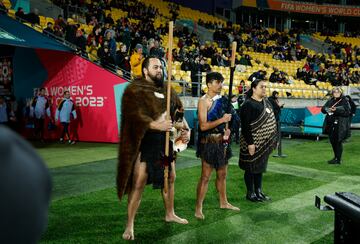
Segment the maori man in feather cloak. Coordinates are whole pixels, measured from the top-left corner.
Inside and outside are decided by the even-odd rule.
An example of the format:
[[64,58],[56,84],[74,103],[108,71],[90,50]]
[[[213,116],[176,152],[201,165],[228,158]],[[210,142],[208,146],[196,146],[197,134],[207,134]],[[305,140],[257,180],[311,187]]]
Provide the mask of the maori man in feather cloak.
[[[122,98],[122,111],[120,135],[119,159],[117,173],[117,193],[120,200],[128,193],[128,216],[126,228],[122,237],[127,240],[134,240],[134,221],[137,210],[140,204],[142,193],[146,184],[152,184],[154,189],[162,189],[162,193],[165,209],[165,221],[183,224],[188,224],[187,220],[177,216],[174,211],[174,192],[175,170],[175,155],[173,155],[172,145],[170,142],[169,169],[169,188],[166,194],[164,191],[164,163],[165,133],[173,128],[172,120],[165,120],[166,110],[166,87],[163,81],[163,72],[161,62],[158,58],[149,56],[145,59],[142,66],[143,79],[133,81],[126,89]],[[171,118],[174,118],[175,111],[183,109],[182,104],[175,92],[171,92]],[[184,129],[181,134],[181,139],[185,142],[189,141],[189,132],[188,125],[184,122]]]

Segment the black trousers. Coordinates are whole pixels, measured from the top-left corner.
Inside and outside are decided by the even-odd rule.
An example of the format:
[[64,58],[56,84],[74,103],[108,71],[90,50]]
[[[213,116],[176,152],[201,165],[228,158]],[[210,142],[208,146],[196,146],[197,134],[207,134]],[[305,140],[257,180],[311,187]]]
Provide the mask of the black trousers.
[[44,125],[45,119],[43,118],[37,119],[36,117],[35,122],[35,133],[38,138],[39,136],[39,139],[45,139],[43,138]]
[[69,127],[69,123],[63,122],[61,122],[62,126],[63,126],[63,130],[61,135],[61,139],[62,137],[63,139],[66,134],[68,136],[68,140],[70,140]]
[[337,139],[338,138],[330,137],[330,141],[333,149],[334,155],[335,158],[339,160],[341,160],[343,150],[343,146],[342,142]]
[[251,193],[258,192],[262,192],[262,173],[255,174],[248,171],[245,171],[244,175],[244,179],[248,194]]

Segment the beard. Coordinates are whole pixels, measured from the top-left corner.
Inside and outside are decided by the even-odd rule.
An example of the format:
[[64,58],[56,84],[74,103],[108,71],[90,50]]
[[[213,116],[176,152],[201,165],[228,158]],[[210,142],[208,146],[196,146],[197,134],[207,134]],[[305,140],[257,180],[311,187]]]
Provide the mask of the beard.
[[164,78],[162,74],[158,74],[154,75],[150,74],[148,75],[149,77],[154,83],[157,87],[162,87],[164,83]]

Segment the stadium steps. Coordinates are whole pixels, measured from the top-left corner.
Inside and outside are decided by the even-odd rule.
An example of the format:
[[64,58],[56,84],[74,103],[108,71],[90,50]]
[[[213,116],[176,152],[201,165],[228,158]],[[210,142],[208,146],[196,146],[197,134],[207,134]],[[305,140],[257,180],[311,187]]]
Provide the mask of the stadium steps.
[[[213,40],[213,31],[211,31],[203,26],[197,25],[197,32],[201,41],[205,42],[208,41],[212,42]],[[189,28],[190,34],[194,29],[194,22],[193,20],[185,19],[180,19],[176,21],[176,25],[185,26]]]
[[54,18],[55,20],[58,16],[59,15],[63,15],[63,9],[59,7],[53,3],[49,0],[30,0],[30,5],[31,9],[37,8],[38,9],[40,14],[45,16]]
[[328,45],[318,39],[311,37],[313,36],[305,35],[301,35],[300,42],[301,45],[307,48],[316,52],[317,53],[328,53]]

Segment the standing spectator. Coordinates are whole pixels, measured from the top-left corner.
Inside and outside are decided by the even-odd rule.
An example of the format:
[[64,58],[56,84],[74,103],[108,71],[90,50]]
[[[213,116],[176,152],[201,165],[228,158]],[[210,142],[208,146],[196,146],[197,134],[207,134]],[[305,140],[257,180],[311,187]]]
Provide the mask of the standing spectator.
[[35,97],[33,98],[31,106],[31,113],[32,115],[35,119],[35,136],[43,142],[44,140],[44,125],[46,114],[49,118],[50,116],[50,111],[49,102],[45,94],[46,93],[45,88],[40,88],[39,94]]
[[201,57],[197,56],[195,59],[194,63],[192,64],[191,71],[191,77],[192,95],[194,97],[198,97],[200,94],[199,89],[201,89],[202,77],[202,66],[200,62]]
[[77,143],[73,140],[72,142],[69,132],[69,127],[71,119],[71,114],[73,117],[73,119],[77,119],[77,116],[74,103],[70,98],[70,92],[65,90],[64,95],[64,99],[60,102],[56,111],[55,118],[56,122],[57,121],[59,120],[63,127],[63,130],[60,139],[60,143],[64,143],[64,137],[67,136],[69,144],[73,144]]
[[346,98],[343,96],[341,88],[337,87],[332,90],[332,96],[321,109],[322,113],[326,114],[325,121],[325,133],[329,134],[329,138],[333,149],[334,154],[334,158],[328,161],[329,164],[341,164],[341,160],[343,149],[342,143],[346,138],[348,134],[348,121],[350,113],[350,106]]
[[7,105],[6,104],[5,100],[3,96],[0,96],[0,124],[7,125],[8,123],[9,116],[8,109]]
[[128,54],[126,45],[124,44],[122,44],[120,48],[121,49],[117,51],[116,59],[116,63],[118,67],[125,71],[130,72],[131,70],[130,62],[130,58]]
[[130,58],[131,70],[132,74],[135,79],[137,78],[141,78],[142,74],[141,66],[144,59],[142,52],[143,48],[141,44],[137,44],[135,47],[134,53],[132,54]]
[[75,44],[76,36],[76,32],[78,28],[78,26],[73,24],[68,24],[65,29],[65,40],[73,44]]
[[116,33],[112,30],[106,30],[104,36],[105,36],[104,40],[108,42],[108,44],[109,50],[114,59],[115,59],[116,51],[116,42],[114,38],[115,34]]
[[278,150],[280,148],[281,132],[281,127],[280,120],[281,110],[284,106],[286,104],[280,104],[279,97],[279,92],[277,91],[273,91],[272,96],[271,95],[268,99],[272,106],[276,121],[277,126],[278,138],[279,143],[278,144]]
[[279,99],[279,92],[277,91],[273,91],[272,96],[268,97],[270,98],[268,99],[271,104],[273,108],[273,110],[277,124],[280,120],[281,110],[284,106],[284,104],[280,104]]
[[239,85],[238,88],[237,86],[239,95],[238,98],[238,100],[239,108],[245,100],[245,96],[247,89],[246,90],[246,85],[244,80],[241,80]]
[[82,52],[86,52],[86,39],[82,31],[81,30],[77,30],[76,33],[75,43],[74,43]]
[[351,126],[352,120],[356,113],[356,109],[357,107],[353,100],[352,99],[349,95],[348,95],[344,97],[348,100],[350,107],[350,113],[348,123],[348,130],[347,139],[351,137]]

